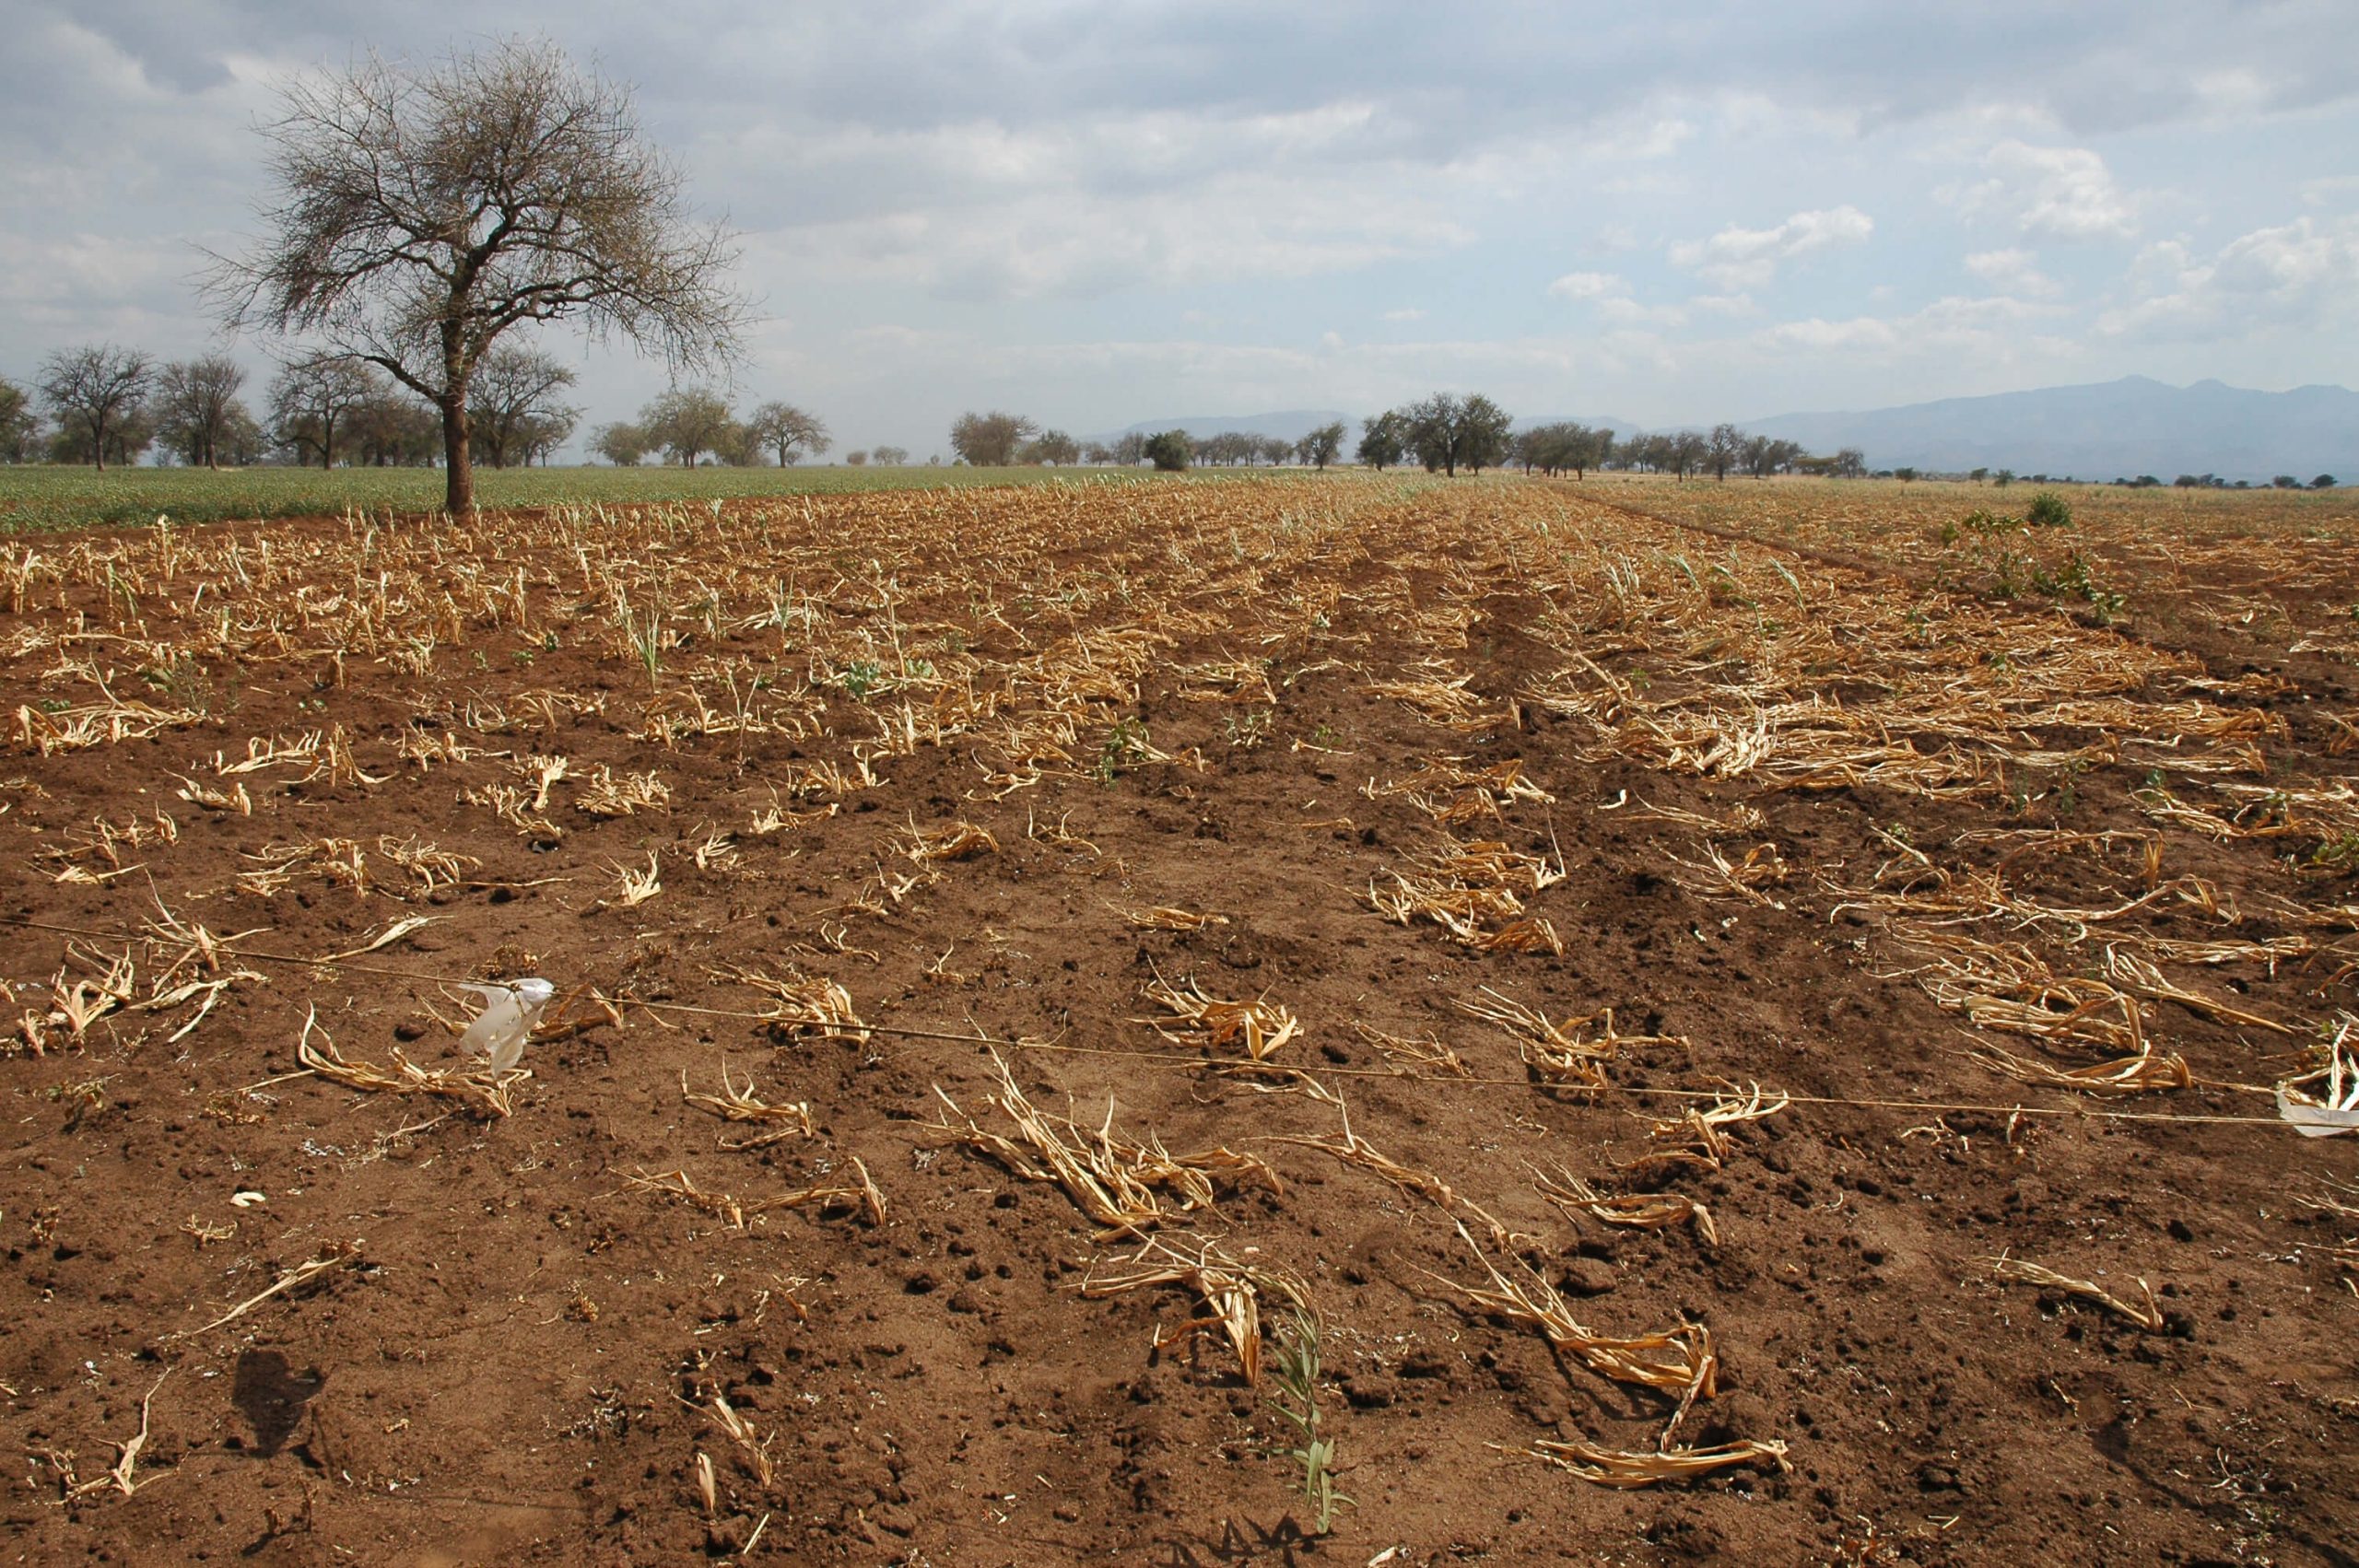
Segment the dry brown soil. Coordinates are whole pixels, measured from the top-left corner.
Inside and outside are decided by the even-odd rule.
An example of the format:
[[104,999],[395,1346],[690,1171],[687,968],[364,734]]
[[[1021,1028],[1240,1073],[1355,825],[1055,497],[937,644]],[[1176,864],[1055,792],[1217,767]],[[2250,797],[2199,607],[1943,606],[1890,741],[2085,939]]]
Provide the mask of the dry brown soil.
[[[2298,1140],[2268,1095],[2353,1009],[2359,884],[2332,859],[2354,769],[2349,659],[2181,613],[2165,579],[2132,583],[2125,633],[2034,604],[1995,605],[1852,569],[1591,506],[1574,485],[1343,481],[1110,486],[389,523],[319,521],[19,544],[0,583],[0,899],[6,1134],[0,1147],[0,1516],[20,1561],[336,1562],[2349,1562],[2359,1532],[2356,1140]],[[1325,1539],[1217,1310],[1185,1281],[1096,1293],[1133,1261],[1183,1258],[1253,1293],[1271,1360],[1292,1291],[1316,1312],[1341,1508]],[[1172,1155],[1247,1155],[1121,1235],[1038,1163],[957,1134],[1019,1135],[983,1037],[1038,1110]],[[543,974],[566,1000],[496,1097],[453,1052],[468,980]],[[1601,1486],[1534,1453],[1543,1439],[1638,1455],[1757,1444],[1746,1460],[1639,1490]],[[1258,1069],[1238,1039],[1194,1044],[1148,990],[1161,981],[1299,1023]],[[1602,1372],[1594,1346],[1668,1332],[1718,1367],[1695,1401]],[[1711,1225],[1614,1226],[1539,1179],[1702,1203]],[[2001,1254],[2095,1284],[2155,1322],[1995,1271]],[[2054,1081],[2126,1060],[2188,1084],[2115,1095]],[[1378,907],[1406,886],[1470,900],[1464,931]],[[1473,1300],[1490,1263],[1577,1339]],[[1464,1008],[1496,997],[1555,1024],[1560,1054]],[[812,1123],[721,1119],[723,1080]],[[372,1090],[302,1070],[302,1040],[393,1082]],[[1434,857],[1484,844],[1510,875],[1440,877]],[[2274,540],[2323,583],[2299,607],[2332,617],[2332,569]],[[628,905],[620,873],[653,859],[661,892]],[[865,1026],[812,1022],[827,980]],[[1138,923],[1156,907],[1223,917],[1196,930]],[[1348,1129],[1402,1176],[1331,1152]],[[401,1092],[405,1059],[460,1097]]]

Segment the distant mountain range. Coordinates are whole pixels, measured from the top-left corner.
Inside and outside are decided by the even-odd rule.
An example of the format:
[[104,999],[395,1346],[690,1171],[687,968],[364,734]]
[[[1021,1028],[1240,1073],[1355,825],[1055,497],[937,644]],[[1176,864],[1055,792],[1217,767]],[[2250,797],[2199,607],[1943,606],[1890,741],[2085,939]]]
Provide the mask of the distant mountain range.
[[1948,472],[2002,467],[2098,480],[2152,474],[2167,481],[2187,472],[2261,482],[2289,473],[2305,481],[2322,472],[2359,481],[2359,392],[2317,384],[2278,393],[2235,388],[2210,379],[2181,389],[2135,375],[2110,382],[1946,400],[1872,411],[1785,415],[1749,422],[1747,430],[1798,441],[1814,452],[1858,446],[1876,468],[1908,466]]
[[[2320,384],[2276,393],[2231,387],[2212,379],[2177,389],[2142,375],[2112,381],[1931,402],[1875,410],[1788,414],[1739,422],[1747,432],[1791,439],[1820,454],[1857,446],[1874,468],[1911,467],[1936,472],[1966,472],[1980,466],[2098,480],[2152,474],[2167,481],[2184,473],[2262,482],[2283,474],[2306,481],[2321,472],[2359,482],[2359,392]],[[1204,415],[1144,421],[1100,439],[1180,427],[1200,437],[1231,429],[1293,440],[1322,424],[1343,418],[1357,439],[1358,419],[1336,411],[1290,411],[1250,415]],[[1648,432],[1649,426],[1610,416],[1565,416],[1625,436]],[[1519,428],[1555,421],[1552,415],[1518,419]]]

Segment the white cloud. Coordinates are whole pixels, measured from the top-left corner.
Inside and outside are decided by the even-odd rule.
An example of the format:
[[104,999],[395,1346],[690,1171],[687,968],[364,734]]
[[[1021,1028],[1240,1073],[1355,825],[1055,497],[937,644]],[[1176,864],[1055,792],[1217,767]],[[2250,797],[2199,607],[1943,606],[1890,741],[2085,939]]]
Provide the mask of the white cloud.
[[1727,295],[1700,295],[1691,298],[1685,304],[1694,313],[1734,317],[1756,314],[1758,308],[1749,294],[1740,292]]
[[2087,147],[2037,146],[2013,138],[1993,146],[1982,159],[1991,177],[1948,193],[1968,216],[2011,223],[2022,233],[2070,240],[2134,237],[2139,200],[2119,188],[2101,155]]
[[1128,287],[1168,287],[1346,273],[1384,261],[1439,254],[1471,243],[1474,236],[1444,212],[1413,201],[1367,205],[1349,191],[1309,189],[1281,175],[1240,171],[1177,191],[1081,196],[1050,181],[993,201],[936,202],[908,211],[789,227],[777,232],[797,272],[856,283],[898,283],[965,301],[1086,297]]
[[1985,358],[2008,359],[2026,338],[2028,324],[2060,309],[2001,297],[1974,298],[1951,295],[1938,299],[1917,311],[1895,317],[1864,316],[1835,321],[1816,318],[1778,323],[1752,334],[1747,342],[1755,347],[1779,352],[1801,350],[1827,354],[1864,354],[1898,359],[1932,349],[1947,353],[1968,352]]
[[1418,322],[1426,318],[1426,312],[1420,308],[1402,308],[1384,311],[1381,319],[1389,322],[1404,323]]
[[1689,322],[1688,312],[1681,307],[1673,305],[1649,306],[1625,297],[1614,296],[1598,300],[1598,314],[1602,321],[1618,327],[1649,327],[1666,330],[1683,327]]
[[2108,336],[2149,340],[2239,338],[2263,327],[2321,331],[2346,324],[2359,315],[2359,218],[2346,217],[2321,223],[2306,215],[2290,224],[2255,230],[2228,242],[2209,261],[2198,261],[2184,242],[2167,240],[2146,249],[2132,273],[2145,283],[2145,297],[2099,315],[2096,330]]
[[726,181],[772,193],[798,188],[827,193],[825,201],[736,216],[771,233],[803,275],[915,286],[945,298],[975,300],[1090,296],[1126,287],[1165,287],[1349,272],[1378,262],[1438,254],[1473,240],[1440,192],[1426,193],[1391,160],[1371,165],[1401,195],[1369,204],[1354,184],[1304,180],[1298,170],[1348,156],[1368,129],[1367,105],[1341,102],[1301,113],[1240,116],[1159,110],[1028,127],[981,120],[899,131],[852,125],[802,138],[771,125],[707,145],[700,162],[720,167]]
[[1969,253],[1963,262],[1966,271],[2001,294],[2027,298],[2049,298],[2060,292],[2061,286],[2039,270],[2035,253],[2020,247]]
[[1572,300],[1597,299],[1627,292],[1627,282],[1616,274],[1590,271],[1578,271],[1559,276],[1548,286],[1547,291],[1551,296]]
[[1674,265],[1692,270],[1730,295],[1768,286],[1781,263],[1827,249],[1864,242],[1873,231],[1873,219],[1857,208],[1847,205],[1834,208],[1797,213],[1775,228],[1756,230],[1731,225],[1706,240],[1677,242],[1669,248],[1669,258]]
[[2306,205],[2318,207],[2348,201],[2355,193],[2359,193],[2359,173],[2322,177],[2304,181],[2301,187],[2301,197]]

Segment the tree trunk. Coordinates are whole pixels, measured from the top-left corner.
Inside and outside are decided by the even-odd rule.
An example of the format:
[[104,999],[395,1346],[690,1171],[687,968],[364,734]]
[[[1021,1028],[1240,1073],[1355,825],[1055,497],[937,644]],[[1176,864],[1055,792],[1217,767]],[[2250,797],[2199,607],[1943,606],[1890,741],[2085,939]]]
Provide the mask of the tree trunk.
[[448,399],[442,406],[446,477],[446,510],[454,518],[472,513],[475,509],[473,473],[469,449],[469,419],[464,394]]
[[103,473],[105,467],[104,454],[105,451],[104,427],[103,420],[93,421],[93,460],[96,471]]

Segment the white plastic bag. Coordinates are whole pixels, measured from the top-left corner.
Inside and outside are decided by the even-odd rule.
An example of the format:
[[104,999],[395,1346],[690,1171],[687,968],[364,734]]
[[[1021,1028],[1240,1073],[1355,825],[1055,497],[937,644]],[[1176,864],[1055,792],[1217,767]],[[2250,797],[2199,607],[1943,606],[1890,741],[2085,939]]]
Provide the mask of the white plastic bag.
[[510,985],[464,983],[461,989],[478,993],[486,1004],[462,1037],[459,1045],[464,1053],[487,1056],[494,1075],[505,1074],[518,1066],[531,1030],[556,992],[553,983],[544,978],[528,976]]
[[2359,1068],[2347,1054],[2346,1044],[2359,1029],[2359,1022],[2346,1017],[2329,1048],[2329,1066],[2280,1082],[2276,1093],[2280,1117],[2304,1137],[2324,1137],[2359,1131]]

